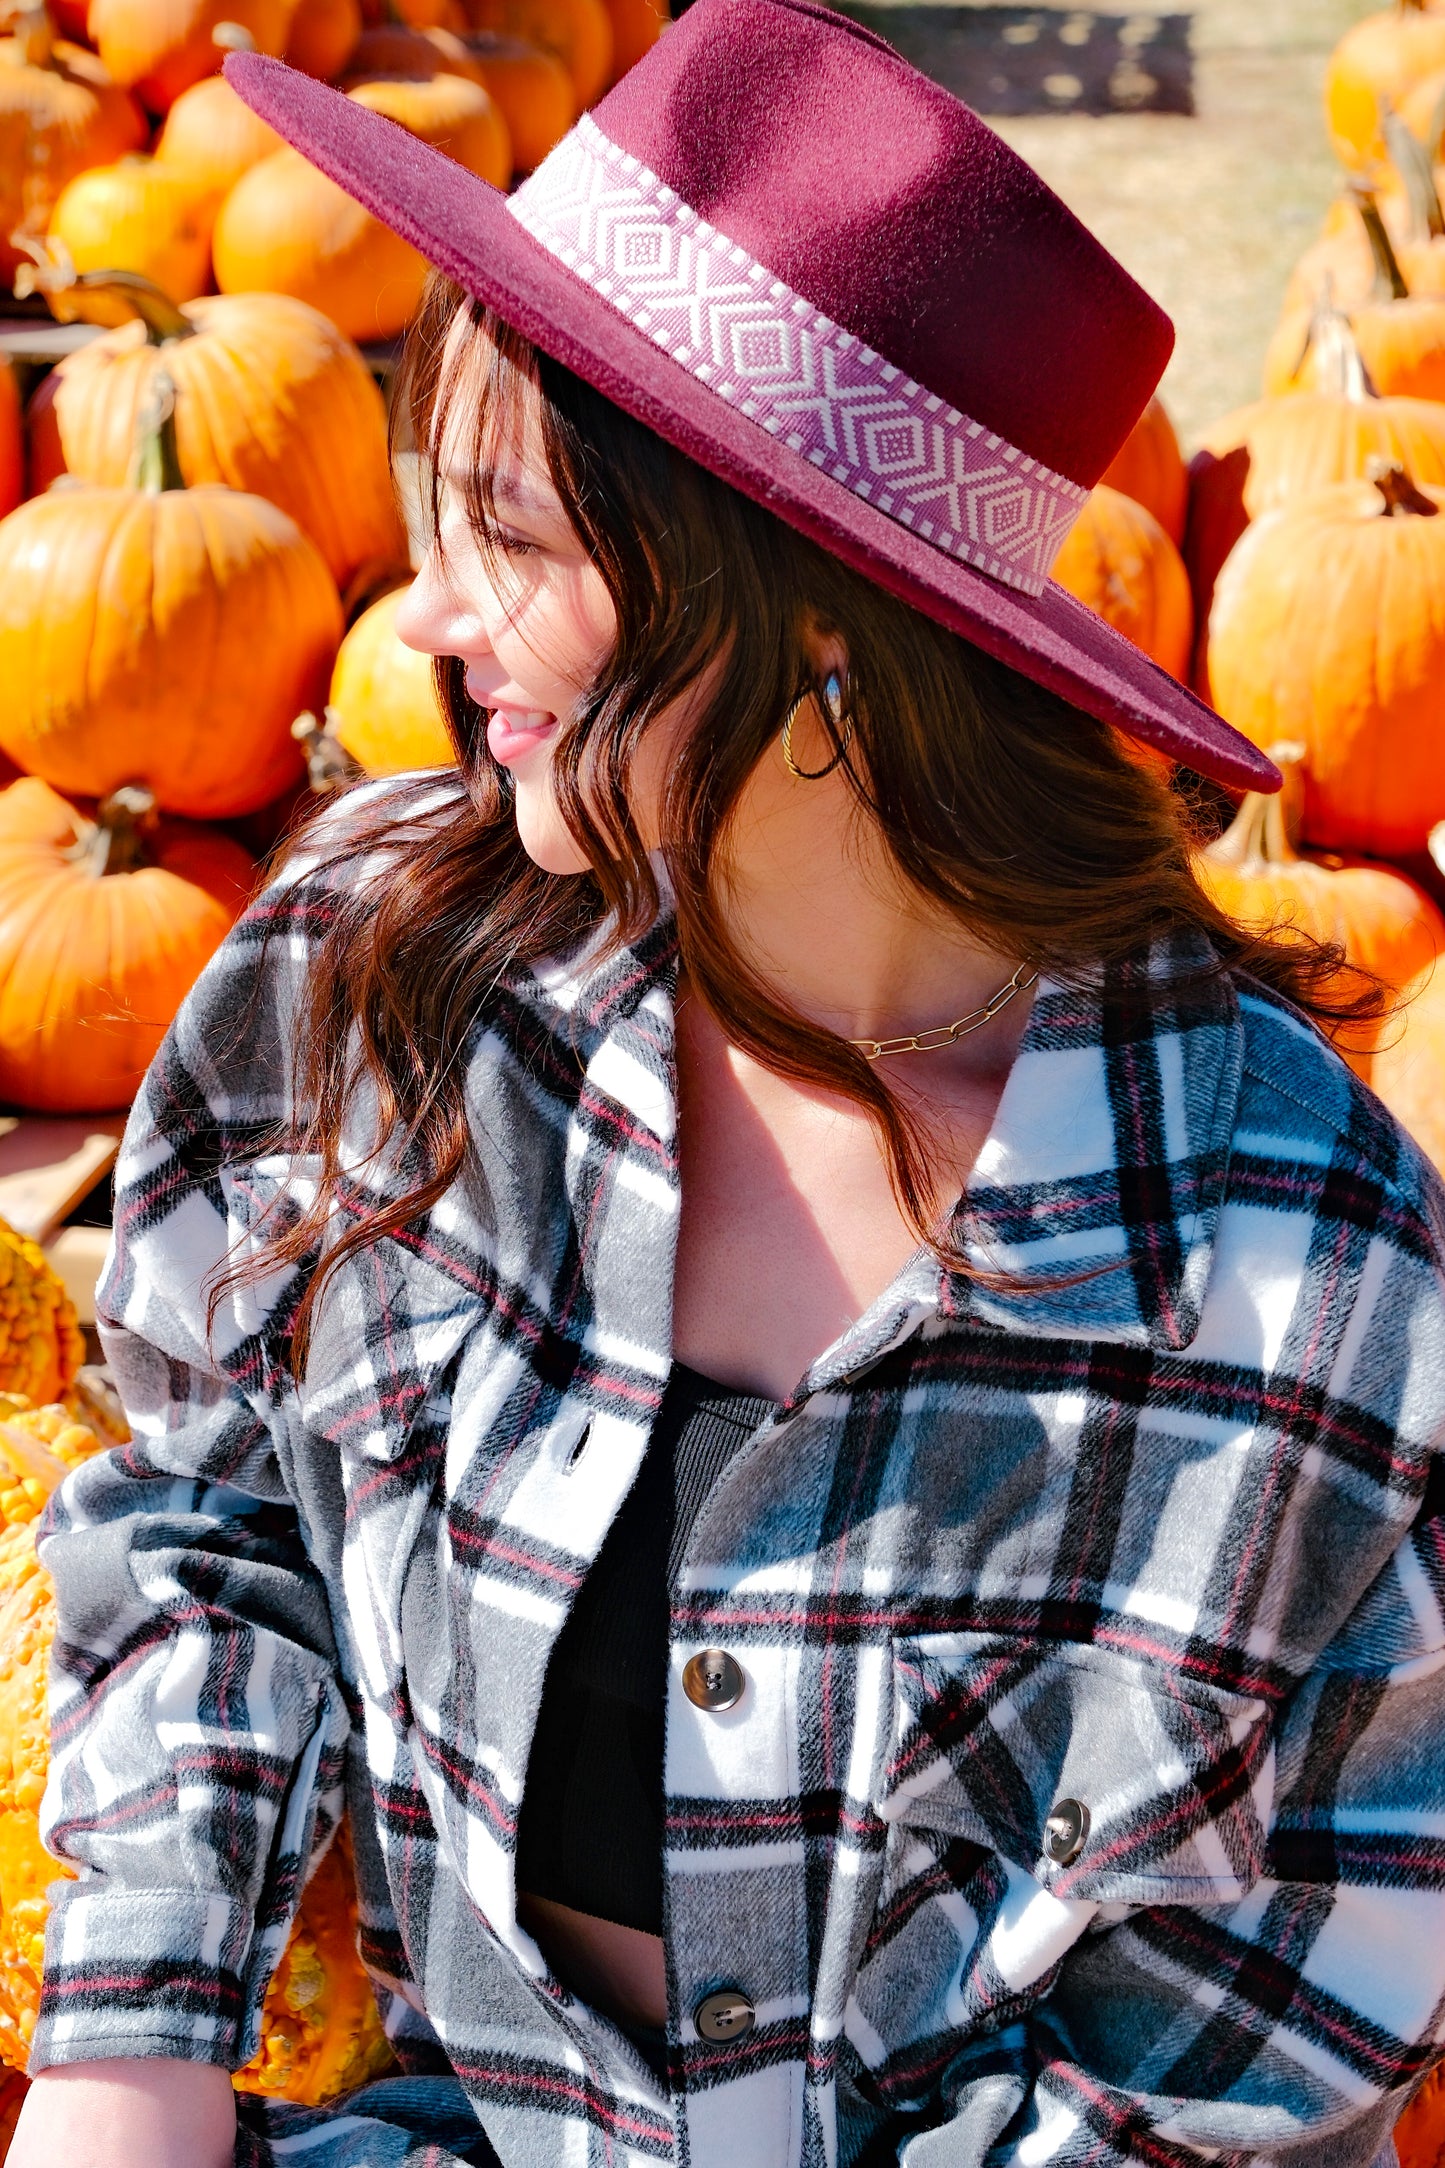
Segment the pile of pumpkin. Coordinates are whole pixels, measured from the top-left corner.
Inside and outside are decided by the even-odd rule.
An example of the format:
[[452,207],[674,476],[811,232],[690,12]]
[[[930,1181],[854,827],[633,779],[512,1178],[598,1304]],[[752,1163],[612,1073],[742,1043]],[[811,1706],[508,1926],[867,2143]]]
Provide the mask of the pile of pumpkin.
[[30,256],[57,258],[82,271],[138,271],[180,304],[207,293],[280,292],[312,303],[356,340],[389,339],[414,313],[427,269],[420,255],[289,148],[216,77],[227,47],[254,46],[328,81],[500,187],[537,164],[577,117],[661,32],[663,0],[87,0],[0,0],[11,34],[0,40],[0,276],[8,285]]
[[1187,469],[1164,410],[1156,402],[1087,506],[1056,567],[1056,577],[1291,770],[1283,802],[1246,801],[1229,831],[1200,861],[1221,902],[1250,925],[1288,921],[1333,938],[1404,993],[1404,1006],[1382,1031],[1340,1049],[1445,1168],[1445,971],[1434,971],[1445,933],[1437,902],[1445,892],[1445,496],[1445,218],[1440,197],[1445,106],[1445,0],[1395,0],[1347,33],[1328,65],[1325,118],[1346,174],[1344,191],[1291,277],[1263,369],[1263,398],[1209,428]]
[[[117,1399],[102,1374],[83,1367],[84,1343],[70,1301],[37,1246],[0,1221],[0,2159],[26,2087],[23,2073],[38,2012],[49,1885],[66,1874],[39,1843],[37,1814],[48,1762],[46,1670],[53,1629],[53,1600],[49,1579],[35,1555],[36,1524],[50,1495],[70,1469],[129,1436]],[[234,2081],[242,2089],[317,2103],[386,2070],[391,2059],[372,1992],[357,1954],[355,1895],[343,1833],[306,1888],[286,1951],[265,2000],[260,2047]]]
[[127,1106],[181,998],[246,903],[258,876],[252,848],[272,839],[304,784],[312,715],[329,713],[323,751],[375,774],[445,763],[452,757],[426,661],[402,648],[391,628],[410,568],[391,483],[383,399],[358,350],[322,314],[290,296],[233,295],[176,305],[138,277],[77,280],[52,297],[72,309],[128,316],[43,377],[22,424],[16,400],[0,413],[0,459],[15,487],[26,464],[36,494],[0,519],[0,745],[12,781],[0,791],[0,1102],[42,1111],[96,1111]]

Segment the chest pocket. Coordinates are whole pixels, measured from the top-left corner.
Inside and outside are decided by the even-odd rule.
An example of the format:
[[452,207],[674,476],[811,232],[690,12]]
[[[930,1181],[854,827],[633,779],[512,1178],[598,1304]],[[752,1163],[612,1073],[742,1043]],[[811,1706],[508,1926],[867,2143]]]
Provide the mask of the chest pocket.
[[1164,1667],[1091,1646],[980,1635],[933,1635],[900,1640],[894,1646],[894,1731],[878,1809],[885,1819],[977,1842],[1030,1870],[1054,1894],[1109,1904],[1224,1902],[1242,1896],[1262,1872],[1273,1765],[1266,1705],[1183,1680]]
[[385,1237],[341,1266],[327,1286],[314,1321],[298,1402],[303,1422],[346,1456],[386,1464],[400,1459],[419,1415],[481,1312],[477,1303],[449,1278]]

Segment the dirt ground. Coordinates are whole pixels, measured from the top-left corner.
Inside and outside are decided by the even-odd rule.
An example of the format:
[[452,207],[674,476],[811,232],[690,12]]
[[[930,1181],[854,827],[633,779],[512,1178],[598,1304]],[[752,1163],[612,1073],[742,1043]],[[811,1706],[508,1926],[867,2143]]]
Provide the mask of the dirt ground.
[[[1319,96],[1325,59],[1339,35],[1380,0],[1192,0],[1166,0],[1168,13],[1191,12],[1195,116],[1155,113],[1043,114],[991,119],[1171,313],[1179,344],[1164,385],[1166,400],[1186,441],[1219,415],[1257,395],[1260,362],[1289,268],[1308,243],[1337,186],[1337,172],[1324,135]],[[1147,5],[1132,12],[1141,19],[1167,8]]]

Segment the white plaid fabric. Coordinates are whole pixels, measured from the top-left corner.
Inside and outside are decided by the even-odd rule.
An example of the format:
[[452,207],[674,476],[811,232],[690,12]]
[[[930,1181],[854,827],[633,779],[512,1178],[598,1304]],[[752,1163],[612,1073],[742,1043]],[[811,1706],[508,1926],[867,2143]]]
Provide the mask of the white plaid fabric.
[[[456,2076],[505,2168],[675,2161],[692,2168],[1368,2167],[1445,2034],[1445,1495],[1436,1448],[1445,1414],[1442,1195],[1416,1150],[1308,1028],[1252,986],[1199,974],[1207,955],[1158,951],[1081,988],[1043,982],[969,1202],[976,1255],[1019,1281],[997,1294],[917,1258],[732,1464],[696,1528],[672,1619],[666,1778],[670,2084],[551,1974],[515,1917],[514,1839],[535,1713],[555,1636],[637,1468],[667,1379],[677,1199],[670,931],[517,974],[474,1025],[467,1078],[478,1165],[427,1218],[348,1263],[324,1305],[300,1386],[285,1361],[301,1276],[279,1275],[224,1302],[207,1342],[207,1276],[310,1176],[267,1140],[287,1115],[289,1018],[330,893],[309,874],[271,890],[230,938],[187,1003],[137,1103],[121,1159],[104,1331],[137,1438],[69,1478],[43,1548],[59,1589],[47,1840],[81,1877],[57,1888],[33,2067],[111,2054],[244,2061],[301,1882],[346,1804],[353,1820],[367,1957],[408,2070]],[[295,2111],[273,2158],[304,2147],[311,2168],[424,2157],[400,2131],[371,2147],[354,2116]],[[747,1690],[725,1715],[695,1709],[681,1688],[687,1658],[711,1644],[735,1653]],[[720,1985],[744,1991],[757,2022],[730,2044],[699,2037],[695,2005]],[[448,805],[408,784],[384,799],[397,849]],[[404,1176],[360,1163],[341,1212]],[[1047,1827],[1059,1805],[1087,1830],[1066,1859]]]

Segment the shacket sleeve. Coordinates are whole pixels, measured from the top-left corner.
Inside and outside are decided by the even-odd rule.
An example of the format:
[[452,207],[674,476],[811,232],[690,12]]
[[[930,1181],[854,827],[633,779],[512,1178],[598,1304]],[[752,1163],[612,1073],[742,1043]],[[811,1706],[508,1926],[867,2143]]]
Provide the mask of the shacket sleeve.
[[77,1879],[52,1884],[44,1983],[30,2069],[103,2057],[170,2057],[237,2067],[254,2051],[262,1997],[282,1950],[306,1870],[335,1827],[348,1726],[324,1582],[312,1562],[285,1477],[295,1403],[281,1336],[301,1285],[294,1271],[226,1291],[208,1320],[208,1296],[218,1273],[254,1240],[261,1210],[284,1199],[284,1173],[268,1167],[261,1140],[286,1111],[290,1009],[316,906],[303,881],[268,891],[223,945],[184,1006],[139,1095],[118,1160],[114,1243],[98,1297],[102,1338],[133,1428],[133,1441],[77,1469],[54,1501],[39,1552],[56,1585],[57,1623],[51,1670],[51,1765],[41,1818],[44,1842]]

